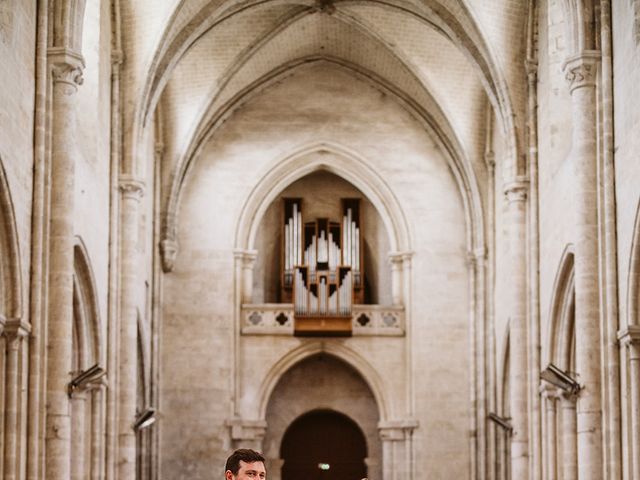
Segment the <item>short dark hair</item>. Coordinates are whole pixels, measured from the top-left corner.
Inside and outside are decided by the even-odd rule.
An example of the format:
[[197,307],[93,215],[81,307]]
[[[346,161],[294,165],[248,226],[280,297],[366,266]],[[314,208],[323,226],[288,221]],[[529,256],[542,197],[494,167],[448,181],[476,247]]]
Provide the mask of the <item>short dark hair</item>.
[[261,462],[264,464],[265,460],[263,456],[258,452],[251,449],[237,449],[227,458],[225,466],[225,472],[230,470],[234,476],[238,474],[240,467],[240,461],[244,461],[246,463]]

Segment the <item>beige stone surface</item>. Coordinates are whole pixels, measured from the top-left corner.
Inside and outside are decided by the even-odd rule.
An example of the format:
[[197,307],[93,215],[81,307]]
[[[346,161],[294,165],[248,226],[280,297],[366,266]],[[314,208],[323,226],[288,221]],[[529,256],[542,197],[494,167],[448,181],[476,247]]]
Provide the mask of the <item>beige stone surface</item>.
[[[640,224],[639,1],[391,0],[385,2],[192,0],[130,1],[0,0],[0,477],[10,480],[103,479],[201,479],[217,477],[231,448],[248,446],[266,451],[271,478],[279,478],[279,441],[294,419],[313,409],[332,408],[354,419],[368,438],[370,479],[567,480],[640,480],[638,329],[640,322]],[[292,305],[278,305],[282,196],[304,197],[307,218],[339,216],[339,198],[362,198],[367,304],[355,309],[375,316],[376,328],[360,327],[352,337],[294,337],[292,324],[275,325],[278,310],[291,315]],[[553,361],[580,385],[577,395],[559,391],[538,378]],[[270,325],[248,325],[253,310],[268,312]],[[138,432],[140,416],[155,412],[155,424]],[[389,311],[401,318],[399,325],[382,326]],[[97,376],[84,372],[94,362]]]

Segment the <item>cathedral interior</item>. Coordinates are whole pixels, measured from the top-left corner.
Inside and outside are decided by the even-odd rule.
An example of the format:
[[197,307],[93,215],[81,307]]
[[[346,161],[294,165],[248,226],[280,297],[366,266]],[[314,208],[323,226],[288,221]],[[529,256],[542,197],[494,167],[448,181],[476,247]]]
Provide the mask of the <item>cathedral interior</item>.
[[11,480],[199,480],[223,478],[226,457],[237,447],[262,451],[270,480],[413,480],[640,480],[640,99],[640,0],[0,0],[0,357],[0,478]]

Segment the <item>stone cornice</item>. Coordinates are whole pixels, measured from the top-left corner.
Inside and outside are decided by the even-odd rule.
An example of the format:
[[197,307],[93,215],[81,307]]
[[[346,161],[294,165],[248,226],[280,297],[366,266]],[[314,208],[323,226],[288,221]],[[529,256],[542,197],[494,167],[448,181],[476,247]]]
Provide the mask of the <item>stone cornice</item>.
[[79,85],[83,84],[83,71],[85,66],[84,59],[82,55],[67,48],[61,47],[50,47],[47,52],[48,60],[51,67],[53,82],[63,84],[71,88],[69,93],[75,93]]
[[580,54],[568,58],[563,65],[563,69],[565,77],[569,84],[569,89],[572,93],[579,88],[595,86],[597,70],[600,59],[600,51],[585,51]]

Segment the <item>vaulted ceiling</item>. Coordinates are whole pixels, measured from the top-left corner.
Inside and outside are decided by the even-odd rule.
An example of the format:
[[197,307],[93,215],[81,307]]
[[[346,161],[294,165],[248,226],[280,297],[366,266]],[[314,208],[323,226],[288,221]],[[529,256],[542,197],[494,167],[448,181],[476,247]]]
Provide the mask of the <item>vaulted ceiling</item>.
[[165,152],[165,186],[180,183],[194,154],[222,119],[226,118],[254,92],[268,87],[270,83],[301,65],[322,61],[345,68],[395,96],[403,106],[421,115],[444,144],[473,177],[485,168],[483,156],[487,106],[492,105],[506,138],[517,136],[517,118],[522,106],[524,69],[522,62],[526,31],[526,0],[367,0],[248,0],[177,0],[173,2],[154,2],[153,9],[141,4],[131,17],[146,17],[147,39],[139,41],[147,50],[138,54],[148,59],[139,74],[139,117],[146,120],[161,106]]

